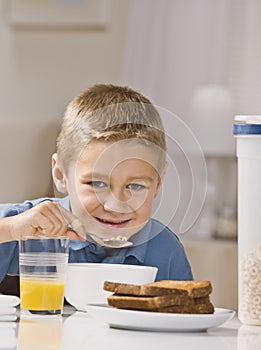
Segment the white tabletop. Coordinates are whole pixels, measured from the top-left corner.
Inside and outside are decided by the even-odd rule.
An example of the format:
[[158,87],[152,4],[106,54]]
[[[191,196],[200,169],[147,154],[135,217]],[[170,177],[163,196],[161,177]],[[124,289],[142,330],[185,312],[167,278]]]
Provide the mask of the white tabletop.
[[74,350],[88,349],[97,350],[101,349],[106,350],[123,350],[147,349],[151,350],[180,349],[184,350],[191,349],[210,350],[261,350],[261,327],[246,326],[241,324],[236,317],[218,327],[212,328],[205,332],[191,333],[159,332],[124,330],[110,328],[108,325],[97,321],[91,317],[88,313],[80,312],[76,312],[73,308],[66,306],[64,310],[64,317],[59,321],[36,321],[20,320],[0,325],[0,349],[37,350]]

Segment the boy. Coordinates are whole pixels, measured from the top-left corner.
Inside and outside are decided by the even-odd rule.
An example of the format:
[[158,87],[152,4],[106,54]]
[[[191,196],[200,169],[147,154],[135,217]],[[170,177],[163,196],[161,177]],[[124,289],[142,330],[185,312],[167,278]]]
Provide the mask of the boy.
[[[57,140],[57,153],[52,156],[52,174],[57,190],[66,195],[63,199],[43,198],[21,204],[0,205],[0,212],[0,248],[0,291],[4,291],[10,280],[9,276],[18,274],[18,241],[26,235],[44,235],[58,236],[66,234],[71,238],[70,245],[69,262],[94,262],[148,265],[159,267],[156,280],[169,279],[192,280],[191,269],[183,248],[177,236],[156,220],[151,219],[152,204],[160,188],[166,167],[166,144],[163,126],[157,110],[146,97],[129,88],[111,85],[99,84],[88,89],[73,99],[67,108],[60,133]],[[98,244],[91,233],[96,234],[103,238],[124,237],[134,243],[131,247],[118,249],[108,248]]]

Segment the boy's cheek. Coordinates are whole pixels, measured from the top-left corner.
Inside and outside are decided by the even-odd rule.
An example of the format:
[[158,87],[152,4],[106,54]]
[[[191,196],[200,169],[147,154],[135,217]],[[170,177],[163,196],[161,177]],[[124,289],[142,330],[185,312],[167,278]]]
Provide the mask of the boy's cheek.
[[92,216],[97,209],[97,208],[101,207],[102,204],[98,201],[96,197],[95,198],[89,197],[91,198],[82,198],[84,199],[80,200],[81,212],[85,213],[84,214]]
[[146,203],[149,199],[149,192],[147,191],[141,191],[143,192],[138,195],[133,195],[127,202],[128,206],[133,210],[131,211],[137,211],[146,204]]
[[70,194],[70,200],[72,211],[79,219],[83,216],[90,215],[91,211],[93,210],[94,206],[90,201],[91,200],[86,200],[85,198],[81,198],[81,197],[74,193],[75,194]]

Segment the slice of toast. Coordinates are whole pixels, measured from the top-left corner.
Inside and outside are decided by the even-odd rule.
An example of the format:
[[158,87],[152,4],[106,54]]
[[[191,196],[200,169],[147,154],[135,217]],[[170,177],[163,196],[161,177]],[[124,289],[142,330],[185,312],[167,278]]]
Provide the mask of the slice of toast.
[[175,313],[194,314],[213,314],[214,312],[214,307],[212,303],[210,302],[206,302],[208,303],[200,303],[193,305],[176,305],[168,307],[159,308],[151,311],[156,312],[171,313]]
[[161,280],[161,281],[140,285],[127,284],[107,281],[104,282],[104,290],[112,292],[116,294],[124,295],[143,296],[156,296],[172,294],[179,295],[183,295],[192,297],[196,298],[203,297],[209,295],[212,291],[212,286],[210,281],[187,281],[165,280]]
[[[174,306],[182,308],[184,306],[190,307],[198,305],[206,304],[210,303],[209,297],[193,298],[188,296],[171,294],[166,295],[149,297],[143,296],[136,296],[120,295],[114,294],[108,297],[108,304],[111,306],[122,309],[128,309],[149,311],[165,309]],[[171,311],[165,311],[168,312],[173,312]]]

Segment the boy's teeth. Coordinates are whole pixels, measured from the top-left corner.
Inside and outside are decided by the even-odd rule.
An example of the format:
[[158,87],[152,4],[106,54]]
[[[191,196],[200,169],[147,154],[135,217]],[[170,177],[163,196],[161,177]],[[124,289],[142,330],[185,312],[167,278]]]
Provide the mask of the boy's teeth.
[[113,222],[102,219],[99,219],[103,222],[106,223],[115,224],[119,224],[125,222],[123,221]]

